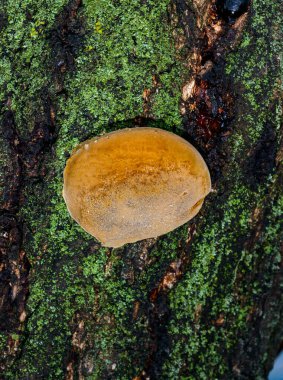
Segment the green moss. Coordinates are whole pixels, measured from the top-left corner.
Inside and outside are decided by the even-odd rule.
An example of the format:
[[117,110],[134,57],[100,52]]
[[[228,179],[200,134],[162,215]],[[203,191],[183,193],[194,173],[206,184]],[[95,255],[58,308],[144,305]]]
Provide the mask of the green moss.
[[7,335],[1,332],[0,335],[0,349],[3,353],[4,351],[5,346],[6,348],[7,340]]
[[[266,242],[263,246],[255,247],[252,251],[246,250],[241,246],[241,241],[245,241],[252,227],[251,214],[256,207],[261,208],[265,198],[263,187],[257,194],[252,193],[246,188],[238,186],[236,191],[231,194],[223,207],[223,214],[214,216],[214,212],[208,212],[211,217],[207,219],[197,235],[191,248],[193,259],[189,270],[183,279],[170,294],[170,304],[173,315],[170,321],[169,329],[173,342],[173,348],[170,355],[170,359],[164,364],[164,370],[170,379],[178,379],[184,367],[191,375],[187,379],[200,379],[214,378],[228,372],[228,364],[221,352],[228,350],[237,342],[237,332],[242,331],[246,328],[246,319],[255,301],[256,297],[266,291],[266,287],[271,286],[272,272],[269,267],[266,272],[265,279],[257,283],[238,283],[237,278],[239,273],[245,274],[256,270],[257,259],[264,261],[264,255],[269,256],[274,265],[278,265],[279,246],[276,240],[281,227],[278,215],[283,210],[277,205],[271,212],[262,242]],[[217,327],[214,322],[223,314],[223,326]],[[272,237],[266,238],[272,232]],[[245,296],[250,294],[249,299]]]
[[[239,130],[234,133],[233,140],[233,153],[238,152],[242,156],[242,145],[237,145],[236,141],[242,138],[245,143],[245,149],[249,149],[261,136],[264,126],[271,117],[271,124],[276,115],[269,113],[267,109],[273,102],[274,97],[279,86],[279,75],[277,55],[281,50],[281,42],[282,32],[280,33],[279,26],[281,22],[280,4],[263,0],[253,2],[252,7],[252,22],[244,33],[241,43],[237,52],[230,54],[228,60],[226,68],[226,73],[234,77],[235,85],[242,89],[243,97],[239,104],[240,108],[241,120],[238,120]],[[270,18],[272,14],[272,22],[267,23],[266,20]],[[245,113],[241,112],[243,107],[247,110]],[[278,128],[279,124],[275,122],[275,128]],[[280,107],[277,107],[277,112],[279,112]],[[244,128],[246,133],[242,134]]]
[[[181,123],[178,106],[182,73],[181,63],[176,60],[171,34],[166,17],[167,1],[148,1],[142,5],[140,1],[84,1],[78,12],[83,28],[77,36],[79,43],[74,52],[75,68],[64,74],[64,87],[67,97],[59,93],[53,76],[54,58],[50,45],[50,34],[55,27],[54,23],[66,2],[57,0],[50,5],[42,1],[29,0],[20,3],[6,2],[7,24],[1,35],[1,100],[6,100],[9,93],[21,137],[27,137],[38,117],[44,117],[44,96],[49,95],[56,110],[56,122],[59,137],[54,145],[54,154],[44,162],[48,170],[44,181],[36,179],[24,189],[25,201],[19,216],[25,220],[25,250],[32,266],[29,283],[30,294],[27,305],[28,319],[20,341],[23,345],[22,353],[5,373],[7,379],[30,377],[50,379],[64,379],[72,345],[72,336],[80,318],[84,321],[82,340],[84,354],[92,364],[91,379],[102,379],[111,376],[116,379],[129,379],[138,375],[143,368],[152,343],[148,330],[149,321],[145,311],[150,309],[148,296],[170,263],[179,258],[187,233],[187,224],[159,240],[142,260],[139,243],[130,245],[123,249],[111,250],[103,248],[70,218],[62,198],[62,174],[67,156],[78,143],[94,135],[131,124],[124,121],[143,114],[143,90],[153,89],[148,113],[155,121],[151,124],[170,130]],[[254,271],[261,250],[272,268],[278,266],[277,239],[282,202],[274,199],[267,224],[263,233],[264,242],[261,247],[256,246],[252,252],[241,245],[241,241],[249,234],[253,226],[252,213],[256,207],[261,208],[265,201],[266,189],[271,189],[276,178],[271,175],[255,194],[243,180],[242,166],[248,152],[260,137],[267,120],[276,128],[280,118],[278,106],[276,116],[268,111],[276,89],[277,70],[273,63],[278,43],[271,36],[277,22],[277,4],[266,1],[253,1],[253,9],[256,14],[237,52],[230,54],[227,71],[245,89],[238,105],[246,109],[234,123],[235,131],[229,142],[231,162],[217,192],[210,196],[202,215],[210,215],[205,219],[201,217],[195,240],[189,252],[191,263],[183,279],[170,293],[171,318],[168,329],[172,343],[170,357],[164,362],[163,379],[216,379],[228,370],[222,352],[234,348],[238,331],[244,328],[247,315],[264,288],[271,285],[271,269],[267,268],[264,282],[254,281],[252,297],[247,297],[249,284],[239,282],[237,274]],[[219,327],[215,322],[222,312],[225,326]],[[136,303],[140,304],[137,316],[133,318]],[[269,24],[270,15],[274,15],[274,26]],[[214,203],[222,204],[222,208],[214,209]],[[229,195],[220,196],[223,188]],[[77,346],[73,346],[79,356],[81,352]],[[153,75],[157,81],[157,88],[153,83]],[[6,345],[4,336],[0,343]]]
[[6,1],[1,10],[5,16],[4,28],[1,32],[0,41],[0,102],[6,102],[8,96],[10,97],[12,110],[15,111],[15,116],[17,127],[23,137],[26,137],[28,132],[33,129],[35,120],[39,115],[44,113],[42,96],[46,96],[44,89],[50,85],[51,79],[51,68],[46,66],[50,61],[50,53],[49,42],[47,37],[52,27],[57,14],[67,2],[66,0],[56,0],[49,5],[44,1],[37,1],[25,0],[20,2]]
[[[112,2],[106,1],[97,2],[86,0],[78,11],[78,17],[83,25],[75,55],[75,70],[64,74],[64,88],[68,95],[67,99],[58,94],[58,83],[54,81],[55,53],[51,50],[50,41],[58,15],[67,1],[55,1],[51,5],[30,0],[17,4],[10,2],[6,3],[7,24],[1,36],[1,101],[10,96],[18,130],[24,139],[33,128],[35,121],[45,117],[44,103],[46,96],[50,97],[57,112],[56,123],[60,127],[55,149],[55,156],[45,161],[49,172],[44,182],[36,180],[24,190],[26,199],[20,215],[25,221],[26,234],[25,247],[32,267],[30,273],[30,293],[27,306],[28,320],[21,340],[24,344],[21,356],[6,373],[7,380],[29,376],[57,379],[64,378],[66,356],[71,346],[72,321],[76,313],[90,314],[96,309],[95,317],[85,321],[85,332],[90,355],[96,359],[93,374],[94,378],[102,378],[106,366],[113,365],[113,353],[120,352],[115,371],[117,379],[135,375],[142,368],[143,362],[138,350],[131,354],[131,347],[138,347],[138,334],[147,342],[146,319],[131,323],[134,301],[138,298],[143,302],[147,302],[148,287],[156,276],[153,269],[147,275],[138,273],[141,277],[135,290],[127,279],[121,256],[122,252],[103,249],[70,218],[62,197],[62,175],[66,157],[77,143],[93,135],[116,128],[116,124],[143,114],[143,90],[154,88],[153,75],[158,79],[158,89],[152,97],[150,114],[153,119],[160,119],[157,124],[168,129],[181,122],[178,107],[180,92],[180,65],[176,60],[166,13],[168,1],[155,2],[150,1],[141,6],[139,1]],[[160,249],[164,251],[164,267],[169,259],[176,255],[178,235],[166,238]],[[156,250],[153,254],[154,268],[158,269],[160,252]],[[133,248],[133,257],[138,255],[138,249]],[[136,359],[136,366],[130,365]]]
[[[169,324],[169,329],[172,340],[172,348],[169,359],[164,363],[164,374],[171,379],[211,379],[231,376],[231,368],[223,353],[237,346],[239,333],[247,328],[247,318],[258,298],[271,287],[274,267],[278,268],[279,258],[278,233],[283,228],[278,215],[282,212],[282,203],[269,195],[271,204],[267,204],[269,216],[260,241],[251,249],[246,249],[242,242],[246,241],[254,227],[253,213],[255,209],[262,210],[266,202],[266,194],[271,194],[278,176],[273,173],[254,191],[246,182],[245,165],[248,153],[253,149],[260,138],[267,124],[277,132],[280,124],[280,104],[275,105],[276,115],[269,111],[274,102],[274,95],[278,88],[278,70],[275,57],[278,50],[278,42],[274,36],[276,26],[280,25],[277,4],[266,1],[254,1],[252,7],[255,14],[250,25],[244,35],[238,50],[228,56],[227,74],[231,75],[236,85],[242,92],[237,101],[240,116],[233,122],[234,132],[229,142],[230,159],[219,187],[219,192],[224,189],[226,194],[230,192],[228,198],[224,197],[221,203],[218,193],[210,197],[207,203],[206,218],[199,230],[191,248],[192,256],[191,266],[181,282],[173,290],[170,295],[172,317]],[[263,271],[259,273],[259,262],[271,263]],[[253,278],[259,278],[250,284],[248,273],[253,273]],[[221,209],[214,209],[213,203],[222,204]],[[246,276],[246,281],[238,281],[241,274]],[[270,15],[274,15],[273,24],[269,24]],[[223,318],[218,326],[216,321]]]
[[[140,1],[130,1],[122,4],[106,1],[85,1],[83,12],[87,16],[85,28],[87,33],[84,43],[86,48],[82,49],[76,58],[76,73],[69,74],[66,83],[69,95],[67,102],[62,98],[60,121],[61,127],[60,131],[58,149],[66,149],[70,140],[70,130],[73,138],[79,136],[80,140],[109,129],[108,124],[130,119],[143,114],[143,91],[154,87],[153,76],[158,77],[158,91],[154,92],[151,116],[156,119],[162,119],[164,124],[172,126],[181,122],[178,107],[180,92],[180,74],[181,64],[176,63],[170,32],[166,23],[166,9],[168,0],[157,3],[150,1],[141,6]],[[103,33],[97,33],[98,22]]]

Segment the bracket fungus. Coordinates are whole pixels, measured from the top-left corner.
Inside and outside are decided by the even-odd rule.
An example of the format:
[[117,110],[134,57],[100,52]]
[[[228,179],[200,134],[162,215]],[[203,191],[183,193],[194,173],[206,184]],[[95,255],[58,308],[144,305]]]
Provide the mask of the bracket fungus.
[[201,208],[205,197],[211,191],[211,183],[209,171],[205,162],[200,154],[192,145],[182,138],[170,132],[156,128],[140,127],[115,131],[86,141],[79,145],[68,160],[64,172],[64,179],[63,196],[71,216],[79,223],[81,227],[100,241],[104,246],[115,247],[164,234],[180,226],[195,216]]

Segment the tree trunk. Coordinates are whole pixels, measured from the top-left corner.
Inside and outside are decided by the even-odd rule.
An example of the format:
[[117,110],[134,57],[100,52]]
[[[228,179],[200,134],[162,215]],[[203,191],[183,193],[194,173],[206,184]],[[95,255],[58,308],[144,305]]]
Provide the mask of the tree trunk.
[[[259,0],[231,2],[239,6],[236,13],[208,0],[127,0],[121,1],[101,0],[9,1],[2,2],[0,17],[1,43],[1,112],[2,132],[0,136],[1,252],[0,324],[1,368],[3,379],[194,379],[198,380],[233,379],[265,379],[282,342],[283,297],[282,229],[282,149],[280,64],[282,60],[280,27],[282,20],[280,1]],[[213,189],[201,211],[192,221],[164,236],[127,245],[118,249],[104,248],[71,219],[62,197],[62,174],[67,158],[78,143],[101,133],[132,126],[154,126],[173,131],[191,142],[202,154],[211,172]]]

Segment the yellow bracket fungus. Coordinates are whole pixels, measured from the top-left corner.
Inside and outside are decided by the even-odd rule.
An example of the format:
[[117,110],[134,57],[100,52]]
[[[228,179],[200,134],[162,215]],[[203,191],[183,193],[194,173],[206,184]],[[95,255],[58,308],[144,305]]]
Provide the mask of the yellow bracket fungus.
[[95,237],[105,246],[112,247],[118,247],[128,243],[165,234],[183,224],[194,217],[200,209],[206,195],[211,191],[211,184],[210,175],[206,164],[198,151],[189,143],[180,137],[170,132],[155,128],[143,127],[119,130],[84,142],[77,147],[67,162],[64,172],[64,181],[63,196],[72,217],[79,223],[82,228]]

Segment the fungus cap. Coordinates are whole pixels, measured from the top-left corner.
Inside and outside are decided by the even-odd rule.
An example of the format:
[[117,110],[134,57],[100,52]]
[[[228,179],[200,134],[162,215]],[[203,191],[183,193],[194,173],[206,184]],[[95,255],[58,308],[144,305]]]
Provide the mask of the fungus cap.
[[63,195],[70,214],[79,223],[81,227],[100,241],[104,246],[115,247],[147,238],[156,237],[171,231],[194,217],[200,209],[206,195],[211,191],[211,183],[209,171],[201,155],[190,143],[173,133],[156,128],[140,127],[141,128],[124,129],[109,133],[84,142],[79,145],[68,160],[64,172],[64,180]]

